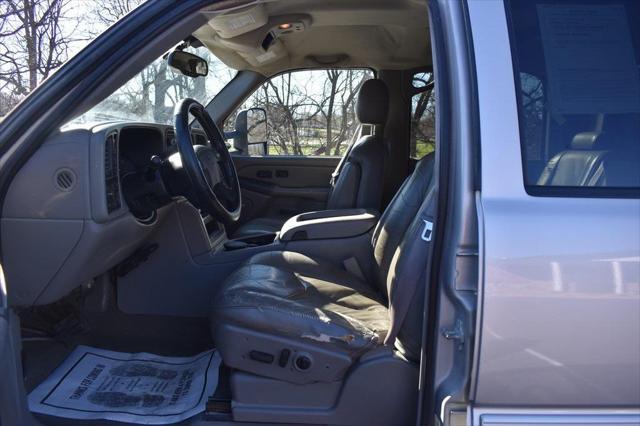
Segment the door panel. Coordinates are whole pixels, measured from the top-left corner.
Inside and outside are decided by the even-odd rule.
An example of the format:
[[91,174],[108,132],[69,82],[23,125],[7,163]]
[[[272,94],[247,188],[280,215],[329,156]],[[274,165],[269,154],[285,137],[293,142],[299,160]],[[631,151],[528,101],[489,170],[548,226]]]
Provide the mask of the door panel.
[[[539,35],[529,26],[512,27],[530,40],[525,49],[516,49],[509,38],[508,25],[516,15],[537,22],[538,16],[520,12],[507,18],[505,5],[500,2],[475,1],[468,3],[473,38],[478,95],[482,190],[479,201],[484,233],[481,248],[481,277],[475,349],[474,383],[471,387],[471,424],[608,424],[637,422],[640,397],[640,255],[640,202],[636,199],[597,198],[597,191],[584,198],[586,186],[557,185],[566,196],[532,195],[526,192],[525,183],[531,185],[526,162],[540,151],[544,161],[553,157],[529,143],[531,134],[541,134],[539,147],[557,146],[554,129],[571,121],[534,119],[541,116],[520,114],[525,105],[514,88],[514,71],[520,80],[522,64],[539,65],[532,53],[542,57],[545,35]],[[610,33],[596,33],[601,13],[583,13],[578,21],[565,9],[553,17],[554,22],[589,23],[580,33],[594,42],[579,48],[583,58],[593,46],[608,46],[601,40],[610,40]],[[564,91],[567,78],[558,80],[540,64],[541,81],[552,85],[559,81]],[[537,3],[513,1],[508,7],[526,5],[535,12]],[[569,105],[562,117],[577,117],[576,107]],[[599,97],[584,98],[581,108]],[[543,102],[540,109],[547,115],[551,109]],[[512,52],[526,52],[530,57],[512,56]],[[575,75],[583,72],[576,60]],[[557,41],[551,48],[568,46]],[[629,126],[628,137],[636,137]],[[607,113],[601,117],[606,127]],[[592,190],[608,189],[603,185]],[[635,417],[621,418],[626,413]]]
[[330,188],[330,178],[340,159],[339,157],[269,156],[233,156],[234,161],[240,181],[243,205],[241,218],[236,227],[245,222],[256,217],[274,216],[291,216],[307,211],[321,210],[325,209],[326,203]]

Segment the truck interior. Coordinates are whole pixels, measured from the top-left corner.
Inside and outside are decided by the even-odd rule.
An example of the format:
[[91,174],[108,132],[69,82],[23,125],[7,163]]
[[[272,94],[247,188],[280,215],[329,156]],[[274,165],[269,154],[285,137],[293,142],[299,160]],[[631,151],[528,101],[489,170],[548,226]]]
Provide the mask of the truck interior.
[[[33,391],[79,344],[132,353],[143,352],[172,356],[190,356],[215,348],[222,357],[218,385],[203,414],[183,424],[250,422],[320,424],[410,424],[416,420],[421,366],[429,349],[426,328],[430,248],[438,194],[434,127],[430,140],[416,140],[414,128],[428,102],[435,109],[435,90],[427,2],[414,0],[315,2],[296,0],[246,3],[233,1],[212,4],[172,26],[144,52],[133,54],[128,66],[115,70],[38,148],[12,179],[2,210],[2,252],[9,304],[20,318],[23,395]],[[301,155],[295,151],[275,156],[276,145],[266,136],[256,142],[249,137],[251,113],[271,121],[247,102],[273,79],[304,70],[364,70],[353,96],[354,117],[338,155]],[[109,118],[92,121],[72,121],[93,108],[154,60],[168,61],[163,52],[195,49],[205,50],[235,73],[211,99],[177,99],[168,123]],[[42,424],[62,424],[59,418],[36,414]]]

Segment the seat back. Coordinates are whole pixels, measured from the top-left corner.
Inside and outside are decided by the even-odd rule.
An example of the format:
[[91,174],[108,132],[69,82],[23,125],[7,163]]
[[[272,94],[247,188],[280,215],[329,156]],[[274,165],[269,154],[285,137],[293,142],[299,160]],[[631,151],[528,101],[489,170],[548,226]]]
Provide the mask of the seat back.
[[413,173],[403,184],[383,214],[374,231],[372,241],[376,270],[376,280],[380,291],[388,297],[391,328],[384,344],[393,344],[410,359],[417,360],[420,350],[424,287],[428,250],[428,243],[421,238],[425,227],[424,221],[426,212],[436,193],[432,191],[435,159],[434,154],[430,154],[419,161]]
[[[376,266],[376,283],[383,294],[389,295],[390,285],[389,279],[392,278],[393,265],[398,263],[399,250],[407,231],[413,222],[419,221],[418,212],[432,183],[434,164],[434,153],[426,156],[418,162],[414,171],[405,181],[384,212],[374,230],[372,241],[374,258]],[[415,235],[407,236],[413,238]]]
[[382,80],[373,79],[365,81],[358,95],[356,106],[356,113],[359,121],[363,124],[369,124],[377,126],[377,134],[363,136],[356,141],[346,154],[337,169],[337,177],[333,183],[327,204],[327,209],[370,208],[380,210],[384,175],[385,148],[382,136],[382,128],[386,122],[389,105],[389,98],[387,86]]
[[550,159],[538,180],[538,185],[581,186],[594,186],[597,179],[596,172],[601,166],[602,160],[607,151],[595,149],[600,138],[600,132],[582,132],[575,135],[571,144],[571,149],[560,152]]

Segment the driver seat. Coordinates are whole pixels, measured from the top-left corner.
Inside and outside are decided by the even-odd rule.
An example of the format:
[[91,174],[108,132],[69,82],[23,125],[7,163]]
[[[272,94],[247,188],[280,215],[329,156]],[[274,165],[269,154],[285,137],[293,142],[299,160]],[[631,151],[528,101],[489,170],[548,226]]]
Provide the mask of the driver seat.
[[[325,209],[341,209],[360,208],[380,210],[382,199],[382,193],[381,189],[383,182],[385,151],[382,135],[384,125],[387,119],[389,104],[389,96],[387,86],[381,79],[371,79],[364,82],[359,92],[356,107],[356,114],[360,123],[375,125],[377,134],[361,136],[348,150],[333,174],[330,191]],[[240,238],[258,234],[278,232],[289,217],[285,216],[255,218],[240,226],[233,234],[233,238]]]
[[[406,359],[416,361],[420,354],[423,286],[418,285],[424,277],[428,243],[422,238],[426,211],[435,195],[432,185],[434,158],[431,154],[421,160],[412,174],[405,182],[381,217],[361,259],[362,275],[350,272],[339,263],[344,259],[332,259],[290,251],[263,252],[254,256],[227,278],[214,299],[212,317],[212,330],[217,347],[226,365],[241,371],[296,384],[340,381],[362,356],[386,345],[387,349],[395,347]],[[326,252],[330,255],[332,249],[328,245]],[[345,244],[340,239],[335,244]]]

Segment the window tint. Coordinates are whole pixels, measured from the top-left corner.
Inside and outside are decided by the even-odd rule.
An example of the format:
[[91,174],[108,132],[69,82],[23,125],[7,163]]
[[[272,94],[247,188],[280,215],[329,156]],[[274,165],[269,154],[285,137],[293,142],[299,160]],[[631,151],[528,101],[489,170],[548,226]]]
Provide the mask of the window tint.
[[267,148],[267,155],[343,156],[359,125],[354,111],[358,92],[364,81],[373,77],[371,70],[359,69],[329,69],[296,71],[275,76],[261,85],[225,123],[225,131],[233,132],[235,124],[235,117],[240,110],[255,107],[264,108],[267,114],[269,140]]
[[414,88],[420,90],[417,94],[413,95],[411,101],[411,118],[410,141],[410,157],[414,159],[420,159],[435,150],[435,103],[433,85],[433,73],[425,73],[427,72],[414,75],[412,84]]
[[587,0],[556,2],[538,1],[507,1],[517,90],[525,185],[529,193],[536,195],[583,195],[587,196],[638,195],[640,187],[640,30],[640,3],[636,0]]

